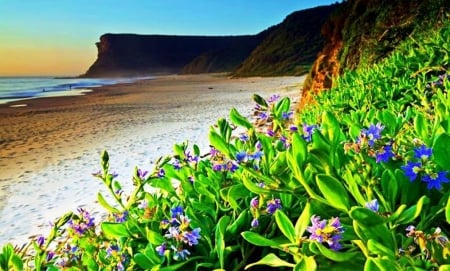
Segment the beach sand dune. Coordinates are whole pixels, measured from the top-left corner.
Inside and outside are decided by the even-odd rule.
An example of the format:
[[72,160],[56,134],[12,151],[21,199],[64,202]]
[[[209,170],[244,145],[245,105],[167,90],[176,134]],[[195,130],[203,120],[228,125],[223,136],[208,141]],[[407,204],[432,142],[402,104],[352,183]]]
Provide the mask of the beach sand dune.
[[6,242],[11,241],[17,244],[25,242],[30,234],[47,233],[48,223],[68,211],[82,206],[97,214],[104,212],[95,202],[97,191],[104,191],[101,183],[91,175],[99,169],[99,156],[102,150],[108,150],[111,158],[111,168],[119,173],[119,180],[126,185],[131,183],[130,178],[134,165],[146,170],[152,170],[152,164],[159,156],[170,154],[173,144],[188,141],[199,145],[203,151],[208,151],[207,137],[209,128],[219,117],[227,117],[231,108],[236,107],[243,115],[250,116],[253,105],[252,95],[256,93],[266,98],[275,93],[297,99],[305,77],[281,77],[229,79],[224,75],[215,74],[211,75],[180,75],[160,76],[150,80],[99,88],[87,95],[72,97],[57,97],[27,100],[0,106],[0,197],[0,246]]

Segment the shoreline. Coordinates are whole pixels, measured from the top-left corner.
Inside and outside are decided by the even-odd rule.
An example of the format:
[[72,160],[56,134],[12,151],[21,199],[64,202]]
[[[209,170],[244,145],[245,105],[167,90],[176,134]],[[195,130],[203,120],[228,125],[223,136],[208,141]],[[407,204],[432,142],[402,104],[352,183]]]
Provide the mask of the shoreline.
[[101,183],[90,174],[99,170],[100,152],[106,149],[110,153],[112,170],[120,174],[119,181],[127,188],[134,166],[147,170],[153,169],[152,163],[160,156],[171,153],[173,145],[187,140],[200,146],[203,153],[207,147],[208,129],[220,117],[227,117],[232,107],[236,107],[244,116],[249,116],[253,104],[252,95],[256,93],[266,98],[274,93],[298,99],[304,77],[260,77],[232,79],[216,74],[200,75],[167,75],[133,83],[99,87],[84,96],[55,97],[29,100],[24,107],[9,107],[23,102],[0,105],[0,194],[4,199],[0,206],[0,243],[10,241],[23,242],[28,236],[38,233],[47,234],[48,222],[77,207],[88,207],[90,212],[99,214],[104,210],[95,203],[97,191],[104,191]]

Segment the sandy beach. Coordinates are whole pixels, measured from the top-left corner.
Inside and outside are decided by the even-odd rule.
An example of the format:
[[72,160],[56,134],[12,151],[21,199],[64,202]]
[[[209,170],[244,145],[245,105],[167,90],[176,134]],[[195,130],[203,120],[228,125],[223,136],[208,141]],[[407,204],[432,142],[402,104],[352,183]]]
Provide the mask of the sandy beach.
[[119,85],[98,88],[84,96],[60,97],[25,100],[0,106],[0,210],[0,247],[7,242],[18,244],[26,242],[28,236],[40,233],[47,234],[49,223],[66,212],[81,206],[96,214],[103,213],[102,208],[95,204],[97,191],[104,191],[101,183],[91,175],[99,170],[100,151],[109,150],[112,170],[120,174],[118,178],[123,184],[131,186],[130,178],[134,166],[147,170],[153,169],[152,162],[162,155],[171,153],[173,144],[188,141],[199,145],[204,152],[208,151],[207,135],[209,128],[219,117],[227,117],[231,108],[236,107],[244,116],[249,116],[253,106],[252,95],[256,93],[266,98],[273,94],[292,97],[295,102],[298,98],[304,77],[282,77],[230,79],[224,75],[215,74],[211,75],[181,75],[159,76],[154,79]]

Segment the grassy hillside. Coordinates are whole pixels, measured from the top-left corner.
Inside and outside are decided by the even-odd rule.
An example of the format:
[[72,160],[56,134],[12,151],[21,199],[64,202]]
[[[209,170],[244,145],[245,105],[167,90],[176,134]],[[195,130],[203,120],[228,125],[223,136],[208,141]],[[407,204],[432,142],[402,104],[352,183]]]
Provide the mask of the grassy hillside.
[[396,1],[384,0],[350,0],[343,3],[323,26],[322,32],[326,40],[325,45],[318,55],[311,70],[303,92],[303,102],[309,102],[309,94],[316,93],[332,86],[332,78],[346,70],[353,70],[359,67],[374,64],[386,57],[403,41],[413,34],[437,26],[443,19],[450,8],[450,2],[445,0],[400,0]]
[[234,76],[262,76],[285,75],[299,75],[307,73],[317,54],[323,45],[323,39],[320,34],[320,29],[330,14],[338,5],[329,5],[295,12],[291,14],[268,35],[249,56],[232,74]]

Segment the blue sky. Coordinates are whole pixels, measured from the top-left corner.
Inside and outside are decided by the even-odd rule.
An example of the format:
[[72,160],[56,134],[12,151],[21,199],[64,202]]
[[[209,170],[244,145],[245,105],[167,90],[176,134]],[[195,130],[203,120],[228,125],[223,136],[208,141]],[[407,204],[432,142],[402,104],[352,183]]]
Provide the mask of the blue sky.
[[295,11],[322,5],[327,5],[337,2],[328,0],[191,0],[149,0],[145,1],[129,0],[19,0],[1,0],[0,11],[0,59],[0,75],[25,74],[55,74],[70,75],[84,72],[95,59],[97,51],[94,44],[103,33],[169,34],[184,35],[230,35],[255,34],[275,24],[279,23],[289,14]]

